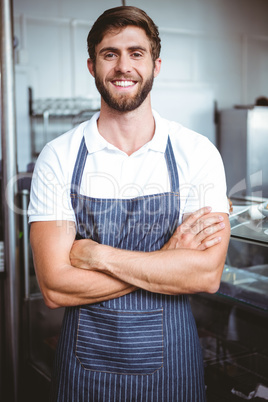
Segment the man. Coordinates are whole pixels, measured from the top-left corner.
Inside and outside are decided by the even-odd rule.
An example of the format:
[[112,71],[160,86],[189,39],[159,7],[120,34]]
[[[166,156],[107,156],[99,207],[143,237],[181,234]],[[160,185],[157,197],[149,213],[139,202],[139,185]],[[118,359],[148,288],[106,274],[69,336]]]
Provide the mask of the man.
[[[187,296],[192,293],[217,291],[225,260],[229,237],[229,225],[224,172],[219,154],[207,139],[173,122],[166,121],[151,109],[150,94],[154,79],[160,71],[160,41],[157,28],[147,14],[134,7],[117,7],[102,14],[93,26],[88,36],[88,68],[101,95],[101,110],[92,119],[53,141],[44,148],[37,162],[32,184],[30,208],[31,240],[37,277],[46,303],[51,308],[66,307],[61,336],[59,341],[53,377],[52,401],[182,401],[205,401],[202,357],[196,329]],[[190,214],[183,224],[181,216]]]

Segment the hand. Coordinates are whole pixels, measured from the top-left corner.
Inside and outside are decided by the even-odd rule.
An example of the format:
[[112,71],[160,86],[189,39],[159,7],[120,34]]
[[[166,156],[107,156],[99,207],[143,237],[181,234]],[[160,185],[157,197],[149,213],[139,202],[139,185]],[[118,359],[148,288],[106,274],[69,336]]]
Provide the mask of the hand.
[[81,239],[74,242],[70,252],[70,259],[71,265],[75,267],[84,269],[97,270],[100,264],[99,247],[100,247],[99,243],[89,239]]
[[204,207],[191,214],[176,230],[172,236],[167,243],[163,246],[162,250],[185,248],[190,249],[200,250],[204,250],[217,244],[221,241],[221,237],[215,235],[225,227],[222,216],[218,214],[211,214],[211,207]]

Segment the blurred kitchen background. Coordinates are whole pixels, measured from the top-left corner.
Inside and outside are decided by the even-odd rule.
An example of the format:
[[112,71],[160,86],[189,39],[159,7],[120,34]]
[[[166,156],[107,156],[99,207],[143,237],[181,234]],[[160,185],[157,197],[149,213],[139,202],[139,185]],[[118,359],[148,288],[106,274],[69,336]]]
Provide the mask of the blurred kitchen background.
[[[213,389],[208,397],[212,402],[241,400],[254,390],[256,399],[267,396],[268,386],[267,318],[268,304],[268,225],[266,215],[261,213],[267,204],[268,190],[268,106],[268,0],[128,0],[124,1],[106,0],[45,0],[1,0],[2,12],[7,4],[12,8],[14,64],[16,135],[15,154],[20,212],[27,209],[29,187],[34,163],[45,143],[90,117],[99,108],[100,100],[92,78],[87,69],[87,56],[86,38],[92,23],[105,9],[125,4],[139,7],[145,10],[158,25],[162,42],[162,71],[155,81],[152,96],[153,107],[165,117],[176,121],[208,137],[220,150],[225,164],[229,197],[236,210],[232,218],[233,238],[228,256],[227,268],[232,267],[231,277],[225,273],[222,290],[215,298],[200,297],[192,301],[202,340],[207,371],[207,384],[218,384],[219,394]],[[26,213],[19,213],[16,260],[17,268],[10,266],[4,256],[6,204],[2,187],[2,197],[0,291],[0,400],[4,402],[13,401],[46,401],[53,357],[62,315],[62,310],[49,311],[44,305],[35,279],[28,239],[28,229]],[[250,282],[251,275],[255,275],[252,281],[259,284],[241,296],[237,285]],[[245,375],[240,372],[233,376],[225,371],[231,359],[233,367],[244,369]],[[5,146],[7,133],[2,133],[1,152]],[[237,363],[236,357],[248,358],[247,363]],[[233,354],[224,352],[231,350],[229,339],[236,348]],[[240,332],[247,333],[250,340],[240,338]],[[237,269],[246,274],[245,278],[237,277]],[[215,373],[220,373],[225,380],[223,385]],[[250,331],[244,324],[248,319],[252,323]],[[216,313],[211,311],[211,301],[218,309]],[[247,274],[253,265],[260,270]],[[230,337],[230,332],[235,326],[240,328]],[[245,389],[249,376],[252,386]],[[243,378],[238,386],[234,378]],[[217,325],[215,315],[223,320]],[[6,100],[2,95],[2,112]]]

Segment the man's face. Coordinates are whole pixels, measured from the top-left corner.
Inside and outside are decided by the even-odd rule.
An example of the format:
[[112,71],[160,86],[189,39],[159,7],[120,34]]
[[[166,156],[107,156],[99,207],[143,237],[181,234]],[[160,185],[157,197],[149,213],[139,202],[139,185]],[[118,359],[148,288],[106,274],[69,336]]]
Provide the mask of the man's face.
[[96,47],[96,61],[94,65],[89,58],[88,63],[88,67],[95,79],[96,86],[101,95],[104,102],[111,108],[121,112],[126,112],[134,110],[140,106],[146,99],[149,99],[149,94],[152,88],[154,77],[159,73],[160,69],[161,60],[158,58],[154,64],[152,60],[150,47],[150,43],[143,29],[132,26],[128,26],[120,31],[112,32],[106,34],[101,42]]

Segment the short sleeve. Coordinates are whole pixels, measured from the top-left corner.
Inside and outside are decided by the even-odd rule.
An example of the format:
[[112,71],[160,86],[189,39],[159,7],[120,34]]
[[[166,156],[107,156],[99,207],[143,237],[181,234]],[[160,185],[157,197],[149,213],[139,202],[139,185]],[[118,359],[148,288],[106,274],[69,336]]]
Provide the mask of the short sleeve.
[[70,184],[64,171],[57,155],[53,148],[48,143],[42,151],[39,156],[36,163],[32,178],[30,197],[30,201],[28,209],[29,222],[40,221],[65,220],[75,221],[75,216],[71,205],[70,196]]
[[186,200],[184,214],[187,214],[205,206],[209,206],[212,208],[212,212],[218,212],[229,213],[228,201],[226,193],[226,180],[224,168],[221,156],[217,149],[210,141],[203,137],[202,141],[194,151],[192,157],[194,162],[191,164],[190,171],[190,176],[191,178]]

